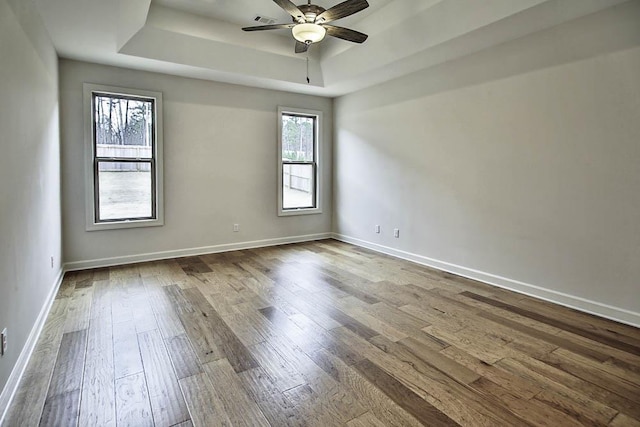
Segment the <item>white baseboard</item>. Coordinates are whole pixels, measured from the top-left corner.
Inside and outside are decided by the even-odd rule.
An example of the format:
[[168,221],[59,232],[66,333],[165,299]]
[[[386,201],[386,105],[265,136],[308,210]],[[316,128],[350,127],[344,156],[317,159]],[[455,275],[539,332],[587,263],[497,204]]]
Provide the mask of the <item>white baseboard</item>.
[[142,254],[105,258],[85,261],[71,262],[65,264],[65,271],[72,271],[144,262],[198,255],[264,247],[326,239],[330,239],[333,233],[319,233],[314,234],[250,241],[202,247],[156,252]]
[[0,425],[2,425],[8,409],[17,391],[19,384],[36,345],[58,291],[63,279],[65,270],[61,268],[40,312],[34,324],[5,386],[0,395]]
[[399,258],[475,280],[554,303],[584,312],[640,328],[640,313],[609,305],[530,284],[446,262],[366,241],[356,238],[336,233],[331,233],[334,239],[366,248]]

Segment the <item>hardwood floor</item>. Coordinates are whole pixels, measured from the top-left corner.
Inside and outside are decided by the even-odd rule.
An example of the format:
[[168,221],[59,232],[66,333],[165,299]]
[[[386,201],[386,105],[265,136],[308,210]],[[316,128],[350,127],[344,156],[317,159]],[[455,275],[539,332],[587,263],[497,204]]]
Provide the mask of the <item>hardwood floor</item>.
[[640,426],[640,330],[328,239],[318,242],[208,255],[71,273],[67,273],[4,425],[9,426],[290,426],[478,426]]

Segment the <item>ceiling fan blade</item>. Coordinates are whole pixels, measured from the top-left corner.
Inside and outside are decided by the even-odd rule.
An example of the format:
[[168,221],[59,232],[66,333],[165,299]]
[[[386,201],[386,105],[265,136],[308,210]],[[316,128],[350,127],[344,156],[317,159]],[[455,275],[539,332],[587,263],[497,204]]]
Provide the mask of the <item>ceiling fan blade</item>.
[[289,0],[272,0],[277,4],[294,18],[297,22],[302,23],[306,22],[305,16],[303,12],[293,3]]
[[308,50],[309,44],[297,41],[296,42],[295,49],[295,53],[303,53],[307,51]]
[[245,27],[241,29],[244,31],[260,31],[265,30],[284,29],[288,29],[293,27],[297,24],[292,23],[290,24],[276,24],[259,26]]
[[367,0],[348,0],[334,6],[317,16],[315,22],[318,23],[326,23],[346,17],[369,7]]
[[349,41],[356,43],[362,43],[369,37],[366,34],[353,30],[346,28],[330,25],[322,25],[326,30],[328,35]]

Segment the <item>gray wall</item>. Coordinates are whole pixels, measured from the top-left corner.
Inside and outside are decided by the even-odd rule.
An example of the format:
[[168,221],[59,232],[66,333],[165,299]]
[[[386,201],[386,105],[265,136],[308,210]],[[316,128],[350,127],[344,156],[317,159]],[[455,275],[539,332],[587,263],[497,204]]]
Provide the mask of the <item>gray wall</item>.
[[[72,263],[125,256],[330,232],[331,218],[332,99],[244,87],[65,60],[60,60],[60,73],[62,149],[63,233],[65,262]],[[164,183],[165,225],[161,227],[86,232],[85,227],[82,91],[84,82],[158,91],[163,92],[164,112]],[[285,217],[277,217],[277,109],[279,105],[324,111],[324,185],[322,214]],[[240,232],[233,233],[233,223],[240,223]]]
[[[14,1],[0,0],[0,153],[0,273],[0,329],[8,328],[8,353],[0,359],[0,390],[3,390],[42,308],[55,286],[61,267],[60,172],[57,56],[43,26],[32,10],[30,0]],[[49,262],[52,255],[54,259],[53,267]],[[0,416],[3,409],[0,403]]]
[[[631,322],[640,323],[640,24],[640,2],[635,1],[436,67],[337,99],[335,103],[334,170],[334,231],[363,242],[468,275]],[[400,228],[400,239],[393,238],[392,228]],[[382,225],[383,233],[374,234],[375,223]]]

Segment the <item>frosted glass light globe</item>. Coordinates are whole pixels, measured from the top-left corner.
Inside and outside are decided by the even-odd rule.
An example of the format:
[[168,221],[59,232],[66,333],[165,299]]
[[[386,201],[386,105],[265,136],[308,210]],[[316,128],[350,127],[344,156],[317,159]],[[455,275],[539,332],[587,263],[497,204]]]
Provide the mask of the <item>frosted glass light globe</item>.
[[308,42],[313,43],[319,42],[325,37],[326,33],[326,29],[319,25],[310,23],[305,23],[303,24],[299,24],[293,27],[292,30],[293,37],[297,40],[304,43]]

